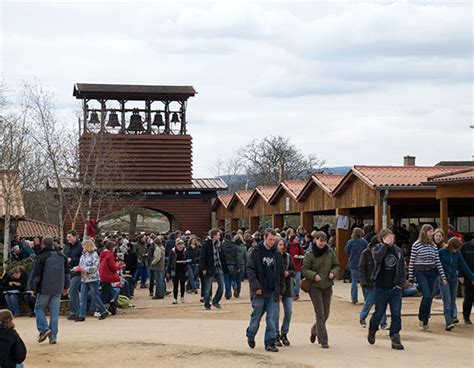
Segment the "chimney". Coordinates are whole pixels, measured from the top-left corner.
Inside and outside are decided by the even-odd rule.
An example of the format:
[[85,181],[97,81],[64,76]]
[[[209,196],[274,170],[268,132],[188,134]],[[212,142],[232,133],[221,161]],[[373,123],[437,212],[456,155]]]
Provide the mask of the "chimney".
[[416,166],[415,163],[416,157],[414,156],[407,155],[405,156],[404,157],[404,166]]

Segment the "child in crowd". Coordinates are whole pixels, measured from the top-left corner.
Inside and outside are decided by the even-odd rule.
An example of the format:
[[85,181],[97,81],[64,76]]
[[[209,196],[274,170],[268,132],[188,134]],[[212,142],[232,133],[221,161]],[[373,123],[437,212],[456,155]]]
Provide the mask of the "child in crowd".
[[5,368],[23,368],[23,361],[25,360],[27,352],[26,347],[24,343],[16,331],[13,321],[13,314],[8,310],[2,309],[4,310],[0,310],[0,367]]

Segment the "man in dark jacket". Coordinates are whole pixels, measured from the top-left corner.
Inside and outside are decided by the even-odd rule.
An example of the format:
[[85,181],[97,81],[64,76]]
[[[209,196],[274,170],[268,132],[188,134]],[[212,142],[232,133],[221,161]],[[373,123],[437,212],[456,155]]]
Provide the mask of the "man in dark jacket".
[[375,336],[383,316],[386,311],[387,305],[390,305],[391,319],[390,330],[390,334],[392,349],[403,350],[404,348],[400,341],[401,319],[402,295],[402,289],[406,279],[403,251],[395,245],[395,237],[392,231],[388,229],[383,229],[378,236],[382,243],[373,248],[373,253],[375,264],[371,279],[375,282],[375,311],[371,318],[368,333],[368,341],[371,345],[375,343]]
[[[375,282],[371,278],[375,265],[375,261],[372,252],[377,243],[377,238],[375,236],[369,244],[369,245],[361,254],[358,271],[360,283],[363,293],[365,302],[360,312],[360,324],[364,329],[366,326],[366,319],[371,309],[375,302]],[[383,314],[380,326],[383,330],[387,328],[386,320],[386,313]]]
[[[37,327],[39,332],[38,343],[43,342],[49,337],[51,344],[55,344],[58,332],[58,324],[60,307],[61,293],[67,294],[68,289],[70,285],[70,272],[67,258],[53,246],[53,238],[47,237],[43,239],[43,248],[39,253],[34,264],[32,279],[32,291],[36,296],[35,312]],[[44,311],[46,306],[49,306],[50,318],[50,323],[48,324]]]
[[220,244],[220,232],[216,229],[212,229],[209,233],[209,238],[204,241],[202,247],[200,255],[200,263],[199,267],[202,274],[204,276],[203,281],[204,299],[205,309],[210,311],[211,307],[210,301],[211,299],[211,290],[213,277],[218,282],[218,288],[212,300],[212,305],[217,308],[221,308],[220,301],[223,295],[224,283],[224,274],[228,272],[227,269],[226,260]]
[[[79,262],[83,251],[81,242],[79,241],[77,232],[73,229],[67,233],[67,244],[65,247],[64,253],[67,258],[69,268],[72,270],[74,267],[79,266]],[[81,277],[80,279],[81,272],[71,272],[71,279],[69,291],[69,315],[68,320],[75,320],[79,317],[80,296],[79,298],[80,291]]]
[[228,271],[224,276],[225,290],[225,298],[229,300],[232,296],[232,288],[236,288],[236,274],[238,271],[238,262],[237,258],[238,252],[238,248],[236,243],[232,242],[232,237],[230,233],[226,233],[224,237],[224,241],[222,245],[222,250],[225,258]]
[[[459,275],[464,278],[465,294],[463,304],[463,318],[465,324],[472,324],[470,317],[471,312],[474,299],[474,280],[470,279],[469,276],[465,275],[462,269]],[[461,255],[462,255],[471,271],[474,272],[474,239],[465,243],[462,247],[460,251]]]
[[249,347],[253,349],[255,346],[255,339],[263,314],[266,313],[266,327],[264,341],[266,351],[274,352],[278,352],[278,348],[275,346],[277,334],[276,327],[277,323],[276,318],[276,308],[278,308],[278,303],[285,291],[284,271],[282,255],[276,251],[277,233],[272,229],[267,229],[264,236],[263,244],[253,250],[248,258],[247,269],[253,311],[252,312],[249,325],[246,332],[247,340]]

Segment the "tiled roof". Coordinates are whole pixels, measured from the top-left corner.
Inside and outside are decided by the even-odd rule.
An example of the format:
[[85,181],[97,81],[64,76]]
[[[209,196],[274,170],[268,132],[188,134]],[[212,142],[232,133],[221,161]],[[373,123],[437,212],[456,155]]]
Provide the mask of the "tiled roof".
[[300,193],[303,189],[307,182],[306,180],[286,180],[282,182],[282,185],[296,198]]
[[434,166],[472,166],[470,167],[474,166],[474,160],[470,160],[472,161],[441,161]]
[[463,167],[441,166],[431,166],[427,167],[417,166],[354,166],[353,171],[354,173],[368,184],[375,187],[382,186],[419,186],[426,182],[428,177],[449,172],[456,170],[463,169]]
[[471,169],[467,169],[452,171],[448,173],[432,176],[427,179],[427,183],[434,183],[432,184],[441,183],[464,182],[474,182],[474,168],[469,168]]
[[220,202],[227,208],[230,202],[233,197],[234,194],[232,193],[225,193],[227,194],[222,194],[217,197]]
[[313,174],[313,179],[320,184],[320,186],[324,189],[329,193],[333,191],[342,180],[343,179],[345,175],[337,174]]
[[25,212],[22,195],[19,183],[19,178],[17,173],[10,171],[4,170],[0,170],[0,218],[6,216],[7,204],[9,204],[10,210],[9,212],[11,217],[21,217],[25,216]]
[[56,225],[49,224],[31,219],[19,220],[16,230],[16,236],[26,238],[40,237],[44,237],[48,236],[53,237],[59,237],[59,227]]
[[257,186],[256,189],[258,193],[262,196],[267,203],[271,197],[277,189],[279,187],[275,186]]
[[192,179],[192,181],[193,189],[200,190],[227,190],[228,188],[227,184],[220,178],[198,178],[196,179]]
[[244,206],[246,205],[251,196],[253,192],[253,190],[241,190],[243,191],[238,191],[234,194],[237,196]]

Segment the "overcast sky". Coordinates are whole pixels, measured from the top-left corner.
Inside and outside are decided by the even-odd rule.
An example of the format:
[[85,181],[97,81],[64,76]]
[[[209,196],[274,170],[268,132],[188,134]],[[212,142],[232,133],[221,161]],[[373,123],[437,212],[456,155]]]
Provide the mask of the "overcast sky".
[[356,164],[400,165],[405,154],[415,155],[419,165],[431,165],[441,160],[468,160],[472,153],[472,135],[468,125],[473,124],[473,10],[471,1],[317,1],[307,2],[227,1],[200,3],[196,1],[139,2],[80,1],[25,2],[3,0],[1,11],[1,67],[4,78],[13,94],[22,80],[37,78],[55,93],[59,115],[72,127],[78,102],[72,96],[73,83],[77,82],[104,83],[193,85],[199,94],[188,103],[189,131],[193,137],[195,177],[211,176],[210,168],[218,157],[227,158],[252,139],[272,134],[287,136],[306,153],[313,153],[326,160],[328,166],[350,166]]

